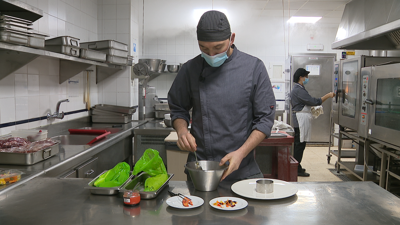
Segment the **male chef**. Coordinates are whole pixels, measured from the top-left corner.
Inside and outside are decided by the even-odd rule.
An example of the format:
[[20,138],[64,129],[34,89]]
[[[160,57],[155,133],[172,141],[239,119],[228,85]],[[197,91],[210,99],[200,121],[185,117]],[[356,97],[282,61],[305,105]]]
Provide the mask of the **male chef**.
[[[194,151],[196,151],[199,160],[219,161],[220,165],[227,164],[228,168],[224,173],[221,180],[234,181],[251,178],[264,178],[255,160],[254,148],[263,140],[270,136],[275,114],[275,98],[267,71],[262,61],[255,57],[242,52],[234,45],[235,33],[232,33],[228,19],[222,12],[212,10],[204,13],[197,24],[197,39],[201,54],[186,62],[179,71],[168,93],[168,102],[171,110],[172,124],[178,135],[178,147],[182,150],[190,151],[187,162],[195,161]],[[192,108],[192,122],[190,132],[188,126],[191,118],[189,112]]]

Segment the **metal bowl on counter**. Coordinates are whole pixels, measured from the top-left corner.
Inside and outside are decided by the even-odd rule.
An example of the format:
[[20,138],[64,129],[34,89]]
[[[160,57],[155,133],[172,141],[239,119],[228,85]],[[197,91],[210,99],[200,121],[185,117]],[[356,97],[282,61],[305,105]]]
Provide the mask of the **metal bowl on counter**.
[[177,73],[178,72],[180,67],[178,66],[180,65],[167,65],[167,70],[171,73]]
[[202,169],[197,169],[195,161],[186,163],[185,167],[188,171],[191,178],[194,186],[196,190],[203,191],[212,191],[216,190],[218,186],[222,176],[224,172],[228,167],[227,165],[220,166],[218,161],[212,161],[200,160],[198,162]]

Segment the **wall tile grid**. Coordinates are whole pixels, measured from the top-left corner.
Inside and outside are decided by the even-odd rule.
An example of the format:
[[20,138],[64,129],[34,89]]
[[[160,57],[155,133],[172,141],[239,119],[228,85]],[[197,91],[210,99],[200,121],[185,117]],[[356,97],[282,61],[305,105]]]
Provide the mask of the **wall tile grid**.
[[[70,102],[61,104],[60,111],[68,112],[85,109],[86,105],[84,102],[84,93],[86,85],[86,73],[80,73],[73,77],[69,80],[59,85],[59,60],[53,58],[39,57],[30,63],[4,78],[0,82],[0,124],[9,123],[14,123],[14,121],[31,120],[32,122],[6,127],[0,129],[0,135],[4,135],[15,129],[27,129],[62,121],[58,120],[47,121],[46,119],[34,121],[32,118],[42,117],[55,111],[56,104],[59,100],[68,98]],[[97,40],[97,1],[93,0],[77,1],[68,0],[63,1],[59,0],[26,0],[25,2],[33,6],[43,10],[43,17],[33,24],[33,28],[39,32],[47,34],[51,37],[66,35],[79,38],[81,42],[95,40]],[[93,67],[94,72],[89,75],[90,81],[90,95],[92,105],[99,103],[98,98],[99,93],[95,80],[95,67]],[[88,115],[87,111],[65,116],[64,120],[72,119]]]
[[[272,75],[272,65],[284,65],[286,57],[290,54],[311,52],[307,50],[307,44],[324,44],[324,53],[337,53],[340,57],[340,51],[332,50],[330,46],[334,40],[340,20],[327,18],[323,23],[309,24],[285,24],[285,30],[283,23],[282,10],[256,10],[260,1],[214,1],[210,0],[202,1],[186,1],[174,0],[170,1],[154,0],[149,0],[144,2],[144,25],[141,58],[155,58],[166,59],[168,64],[175,64],[184,63],[188,60],[200,54],[196,34],[196,27],[199,19],[203,12],[213,9],[225,11],[230,22],[232,31],[236,33],[235,45],[240,50],[261,59],[267,67],[268,72]],[[156,88],[158,97],[165,99],[175,76],[160,76],[148,83]]]
[[[136,1],[122,0],[116,1],[100,1],[97,7],[98,15],[98,35],[100,40],[112,39],[123,43],[128,44],[128,53],[136,58],[138,57],[133,51],[133,43],[137,43],[138,37],[138,26],[136,13],[134,12]],[[119,72],[108,78],[99,84],[99,101],[105,104],[111,104],[125,106],[132,106],[137,105],[137,91],[135,91],[134,84],[131,80],[131,67],[127,67],[127,68]],[[137,47],[138,44],[135,44],[135,50]]]

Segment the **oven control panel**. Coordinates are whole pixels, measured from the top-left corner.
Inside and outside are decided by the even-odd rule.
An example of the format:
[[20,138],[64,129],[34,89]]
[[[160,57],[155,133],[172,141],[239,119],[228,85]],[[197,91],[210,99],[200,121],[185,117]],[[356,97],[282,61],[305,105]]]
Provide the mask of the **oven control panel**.
[[338,87],[338,83],[339,69],[339,65],[337,64],[335,64],[334,73],[333,89],[333,91],[335,94],[339,94],[337,93]]
[[368,85],[369,77],[368,75],[364,75],[362,80],[362,84],[361,91],[362,89],[361,96],[361,108],[360,113],[361,111],[360,120],[361,125],[366,125],[367,121],[367,109],[368,105],[365,102],[368,97]]

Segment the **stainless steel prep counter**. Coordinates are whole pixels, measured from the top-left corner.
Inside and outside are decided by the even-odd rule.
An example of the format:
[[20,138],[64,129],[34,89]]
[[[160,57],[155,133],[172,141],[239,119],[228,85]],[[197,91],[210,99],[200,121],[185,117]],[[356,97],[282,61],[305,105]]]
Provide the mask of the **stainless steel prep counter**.
[[[0,186],[0,194],[39,176],[53,176],[52,172],[56,171],[63,170],[84,160],[102,151],[106,148],[127,137],[132,136],[133,129],[147,122],[148,121],[134,121],[127,123],[118,125],[119,131],[109,135],[104,139],[97,142],[91,145],[72,145],[66,146],[60,145],[60,151],[57,155],[33,165],[28,166],[10,165],[0,164],[0,169],[17,169],[24,172],[20,181],[8,185]],[[41,127],[41,129],[47,129],[49,133],[47,137],[51,137],[59,135],[68,134],[68,129],[87,127],[101,128],[108,127],[112,127],[112,124],[94,124],[90,123],[90,116],[89,119],[85,118],[74,120],[52,125],[45,127]]]
[[[89,190],[82,188],[88,183],[90,179],[70,179],[42,178],[38,177],[0,196],[0,220],[2,225],[17,224],[59,224],[119,224],[228,224],[331,224],[386,224],[400,224],[400,199],[380,187],[372,182],[326,182],[297,183],[299,191],[296,195],[285,199],[269,201],[246,199],[249,204],[247,208],[230,212],[214,209],[207,203],[215,197],[224,196],[236,196],[230,189],[231,183],[221,183],[217,191],[209,192],[203,192],[195,191],[191,183],[180,181],[171,181],[169,186],[154,200],[142,200],[138,207],[124,207],[122,196],[102,196],[89,194]],[[168,197],[167,189],[186,194],[195,195],[203,198],[206,202],[198,208],[181,210],[169,207],[165,202]]]

